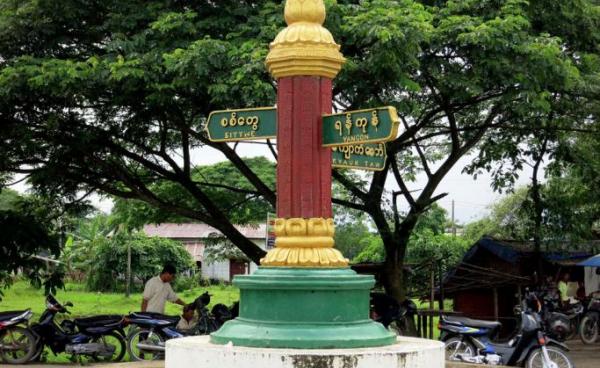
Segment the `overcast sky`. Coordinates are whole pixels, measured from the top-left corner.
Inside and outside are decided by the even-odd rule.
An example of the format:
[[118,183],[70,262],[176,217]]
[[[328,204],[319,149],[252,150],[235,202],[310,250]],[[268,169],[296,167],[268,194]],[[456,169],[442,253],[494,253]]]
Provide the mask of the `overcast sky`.
[[[448,196],[437,202],[451,214],[451,200],[455,200],[455,216],[457,221],[463,224],[479,219],[487,214],[487,207],[501,196],[493,191],[490,186],[491,179],[488,174],[481,175],[475,180],[469,175],[460,173],[465,165],[469,163],[470,157],[464,157],[449,173],[439,186],[437,193],[448,192]],[[213,164],[225,160],[224,154],[207,147],[193,152],[192,161],[199,165]],[[238,153],[243,157],[263,156],[273,158],[266,145],[242,143],[237,148]],[[95,205],[105,212],[109,212],[112,206],[112,202],[108,200],[102,200],[99,196],[95,196],[91,199]],[[526,185],[529,181],[531,171],[525,171],[520,173],[518,185]],[[411,190],[422,188],[424,184],[424,178],[422,177],[417,182],[409,184]],[[398,190],[391,175],[387,185],[389,190]],[[13,189],[25,191],[25,184],[17,184]],[[403,201],[403,209],[408,209]]]

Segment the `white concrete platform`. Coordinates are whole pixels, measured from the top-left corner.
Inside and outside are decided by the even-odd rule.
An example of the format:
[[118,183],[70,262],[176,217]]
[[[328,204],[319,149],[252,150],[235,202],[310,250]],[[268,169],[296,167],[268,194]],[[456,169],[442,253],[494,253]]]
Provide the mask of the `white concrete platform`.
[[398,337],[397,344],[383,347],[348,349],[278,349],[252,348],[227,345],[216,345],[209,342],[210,336],[196,336],[167,340],[165,368],[298,368],[444,368],[444,346],[441,342],[430,340],[405,337]]

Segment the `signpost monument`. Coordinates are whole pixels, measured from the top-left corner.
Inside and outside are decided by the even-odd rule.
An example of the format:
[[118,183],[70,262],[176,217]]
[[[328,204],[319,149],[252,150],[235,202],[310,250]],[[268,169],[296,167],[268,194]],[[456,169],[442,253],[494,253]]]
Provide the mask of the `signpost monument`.
[[[276,135],[278,148],[276,217],[274,221],[275,245],[261,261],[259,269],[252,275],[236,276],[234,283],[240,290],[240,315],[210,336],[210,343],[203,338],[177,339],[186,341],[169,341],[167,345],[167,368],[194,361],[191,357],[225,368],[234,363],[239,367],[317,367],[325,366],[346,367],[343,362],[355,362],[347,367],[370,367],[378,359],[380,367],[403,367],[408,364],[408,355],[417,357],[420,351],[400,346],[395,335],[369,318],[369,293],[374,284],[373,276],[359,275],[349,268],[347,259],[334,246],[334,226],[331,197],[331,180],[332,159],[340,167],[380,170],[385,166],[385,142],[397,137],[398,119],[394,108],[386,107],[332,114],[332,83],[345,61],[330,32],[322,26],[325,19],[325,7],[322,0],[287,0],[285,6],[285,19],[288,26],[280,32],[272,43],[266,61],[267,69],[277,81],[277,107],[269,109],[230,110],[215,112],[209,117],[207,127],[210,139],[219,141],[271,138]],[[420,367],[443,367],[443,350],[439,343],[428,343],[429,358],[433,364],[419,364]],[[329,355],[331,364],[323,365],[320,357]],[[379,358],[382,352],[390,357],[389,364]],[[360,357],[348,348],[362,348]],[[238,348],[234,351],[227,350],[228,344]],[[192,351],[194,346],[202,351]]]

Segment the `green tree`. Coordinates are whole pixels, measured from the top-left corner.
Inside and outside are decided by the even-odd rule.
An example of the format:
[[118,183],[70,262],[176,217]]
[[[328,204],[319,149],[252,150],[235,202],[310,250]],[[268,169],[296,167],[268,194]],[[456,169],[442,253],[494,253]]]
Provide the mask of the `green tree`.
[[7,188],[3,188],[0,192],[0,211],[4,211],[13,210],[17,208],[23,200],[20,194],[16,191]]
[[168,239],[153,237],[147,237],[140,233],[131,235],[123,233],[110,238],[105,238],[97,243],[94,249],[94,260],[87,278],[88,289],[96,291],[115,291],[124,287],[127,267],[127,248],[131,246],[132,264],[132,275],[143,282],[158,274],[165,264],[173,264],[180,272],[192,268],[193,264],[191,257],[181,243]]
[[103,244],[112,233],[116,233],[117,227],[112,224],[110,216],[102,214],[96,214],[90,218],[83,218],[78,220],[73,230],[67,234],[67,238],[61,252],[60,260],[66,265],[67,271],[72,276],[85,275],[89,273],[96,261],[95,256],[96,248]]
[[576,136],[562,142],[555,162],[548,167],[548,179],[543,188],[544,201],[544,228],[547,240],[551,246],[563,243],[570,243],[575,244],[594,239],[600,239],[600,159],[597,154],[600,147],[600,135],[585,134]]
[[[56,223],[57,214],[65,212],[60,210],[57,203],[46,199],[29,196],[23,196],[12,190],[0,188],[0,260],[0,288],[9,287],[14,277],[21,273],[29,279],[34,286],[44,286],[46,293],[53,291],[58,287],[62,287],[62,268],[55,265],[49,267],[44,260],[38,257],[58,258],[61,247],[59,240],[62,229]],[[0,289],[0,300],[3,293]]]
[[481,237],[486,235],[501,239],[511,239],[519,241],[527,241],[531,239],[531,228],[532,224],[530,214],[525,209],[524,204],[527,199],[529,189],[525,186],[517,188],[512,192],[506,194],[489,207],[489,215],[477,221],[470,223],[465,226],[465,237],[472,242],[476,241]]
[[[53,193],[105,192],[114,196],[144,201],[161,211],[207,223],[216,228],[256,263],[265,253],[236,230],[223,207],[208,194],[217,183],[195,181],[192,175],[195,155],[214,149],[220,151],[251,184],[254,192],[274,207],[276,193],[238,155],[233,145],[209,142],[203,130],[209,111],[242,106],[274,105],[276,87],[262,65],[270,43],[283,25],[281,1],[157,1],[109,0],[101,2],[32,0],[26,1],[2,0],[0,10],[0,172],[28,173],[35,187]],[[579,118],[579,107],[597,103],[595,76],[598,68],[599,9],[586,0],[552,1],[499,0],[489,1],[346,0],[329,2],[327,26],[333,33],[348,61],[334,85],[335,105],[343,109],[364,108],[388,104],[397,107],[404,129],[399,137],[386,145],[389,158],[386,169],[358,182],[335,170],[333,176],[350,194],[333,202],[367,213],[381,237],[385,249],[386,291],[402,300],[403,294],[402,270],[409,240],[421,215],[446,193],[438,192],[441,181],[463,156],[483,142],[481,149],[511,150],[513,141],[493,139],[538,126],[528,116],[548,113]],[[153,186],[161,180],[182,187],[194,201],[174,204]],[[428,182],[415,193],[409,188],[418,172],[424,172]],[[402,215],[391,204],[399,197],[406,201],[410,209]],[[390,197],[384,187],[389,177],[401,190]]]

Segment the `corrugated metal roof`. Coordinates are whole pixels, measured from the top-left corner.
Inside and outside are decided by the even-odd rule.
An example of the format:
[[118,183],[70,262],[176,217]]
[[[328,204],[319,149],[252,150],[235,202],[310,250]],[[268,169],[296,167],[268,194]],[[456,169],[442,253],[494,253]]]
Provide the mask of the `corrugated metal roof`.
[[[206,224],[200,223],[184,223],[180,224],[176,223],[165,223],[161,224],[148,224],[144,226],[143,230],[146,235],[151,236],[155,236],[173,239],[203,239],[208,238],[217,234],[221,235],[220,231]],[[266,224],[261,224],[256,226],[235,226],[237,230],[249,239],[265,239],[266,235]]]

